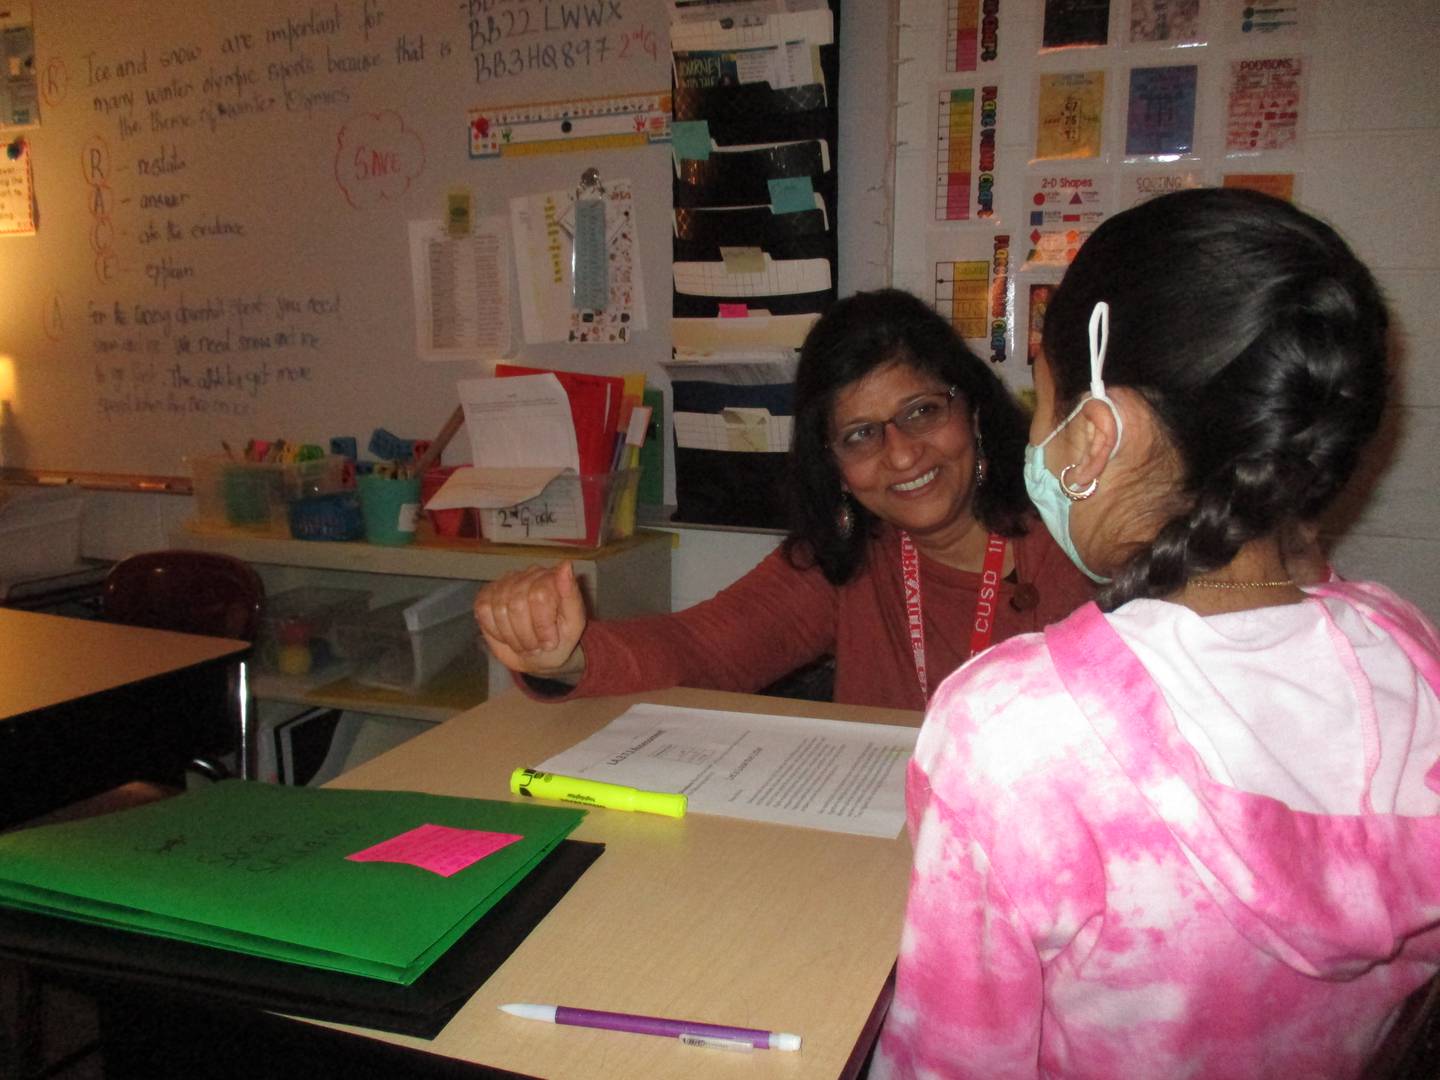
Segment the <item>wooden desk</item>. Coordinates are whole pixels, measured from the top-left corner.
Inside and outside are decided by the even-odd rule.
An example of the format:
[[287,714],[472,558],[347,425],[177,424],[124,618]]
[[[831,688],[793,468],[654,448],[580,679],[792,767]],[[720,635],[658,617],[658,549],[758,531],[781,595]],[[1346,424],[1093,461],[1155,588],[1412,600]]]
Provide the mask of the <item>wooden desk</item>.
[[[681,820],[602,810],[592,811],[573,836],[606,843],[606,853],[434,1041],[360,1032],[429,1052],[551,1080],[651,1077],[835,1077],[842,1074],[884,986],[897,952],[911,857],[908,839],[882,840],[694,814]],[[835,706],[782,699],[684,690],[633,697],[538,705],[513,692],[465,713],[336,779],[335,786],[410,789],[473,797],[510,798],[507,779],[514,767],[535,764],[590,734],[633,703],[642,700],[688,706],[917,725],[919,713]],[[555,1003],[797,1032],[805,1038],[802,1052],[759,1051],[746,1055],[686,1047],[673,1040],[536,1023],[503,1015],[496,1007],[505,1002]]]
[[0,608],[0,828],[126,781],[176,773],[198,751],[235,746],[226,697],[227,669],[250,647],[248,643]]

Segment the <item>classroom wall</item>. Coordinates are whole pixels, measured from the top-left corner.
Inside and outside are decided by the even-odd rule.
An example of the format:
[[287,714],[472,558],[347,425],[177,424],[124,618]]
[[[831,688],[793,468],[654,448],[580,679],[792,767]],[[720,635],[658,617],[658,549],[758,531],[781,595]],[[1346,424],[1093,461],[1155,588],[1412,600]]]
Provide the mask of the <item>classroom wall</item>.
[[[489,372],[496,359],[616,373],[642,369],[657,379],[670,351],[671,158],[668,145],[560,139],[565,152],[488,155],[472,143],[472,121],[508,131],[505,115],[546,113],[545,131],[560,132],[559,106],[622,93],[664,105],[670,86],[665,0],[481,0],[441,5],[372,0],[98,3],[93,0],[25,0],[5,12],[32,11],[39,125],[0,130],[7,151],[18,135],[27,147],[39,227],[33,233],[0,236],[0,397],[11,401],[6,465],[41,471],[187,476],[186,458],[259,437],[326,444],[332,436],[357,436],[362,449],[377,426],[409,439],[434,436],[456,405],[456,381]],[[432,311],[416,295],[414,227],[446,221],[453,191],[469,196],[472,221],[511,217],[511,199],[561,193],[560,206],[592,165],[609,185],[630,184],[632,252],[647,287],[621,344],[532,343],[521,331],[521,283],[504,260],[481,266],[474,295],[493,295],[509,281],[510,340],[429,361],[421,353]],[[468,448],[456,443],[450,457],[468,461]],[[620,136],[636,139],[622,114]]]
[[[1440,102],[1430,65],[1440,50],[1440,11],[1427,0],[1386,0],[1357,6],[1335,0],[1324,7],[1326,32],[1315,55],[1320,62],[1303,201],[1338,222],[1376,271],[1398,313],[1396,402],[1388,412],[1385,443],[1371,468],[1379,476],[1361,482],[1332,525],[1333,558],[1347,576],[1384,580],[1440,620],[1440,497],[1428,477],[1440,455],[1440,304],[1440,229]],[[890,3],[847,3],[841,32],[840,275],[842,294],[886,283],[890,178],[888,142],[877,135],[889,128],[890,66],[884,47],[895,25]],[[673,597],[681,607],[717,592],[771,549],[778,538],[757,532],[742,545],[728,532],[685,529],[676,554]],[[187,500],[164,496],[98,494],[84,540],[87,553],[110,557],[165,542],[167,523],[183,518]]]
[[[1067,170],[1122,184],[1141,171],[1197,170],[1202,182],[1215,183],[1227,172],[1294,172],[1297,204],[1332,223],[1372,268],[1391,302],[1395,323],[1395,393],[1372,457],[1325,525],[1335,564],[1344,575],[1386,582],[1440,620],[1440,500],[1431,481],[1440,448],[1440,325],[1434,298],[1440,283],[1440,102],[1433,62],[1440,49],[1440,7],[1431,0],[1291,0],[1257,9],[1300,9],[1302,34],[1249,35],[1238,31],[1247,0],[1200,0],[1199,11],[1211,44],[1192,50],[1127,45],[1131,0],[1112,0],[1109,45],[1040,53],[1045,0],[1001,0],[998,58],[981,76],[945,75],[942,62],[947,15],[957,8],[954,0],[901,0],[896,218],[895,282],[928,296],[937,290],[937,261],[961,258],[962,234],[1014,232],[1008,275],[1015,321],[1000,374],[1018,389],[1030,384],[1026,355],[1027,285],[1032,281],[1058,281],[1061,270],[1024,266],[1031,182],[1034,176]],[[995,212],[1005,223],[935,223],[937,90],[977,83],[998,84],[1001,118],[995,128]],[[1223,79],[1233,58],[1301,54],[1308,68],[1298,150],[1248,158],[1224,156]],[[1195,162],[1183,158],[1171,164],[1132,165],[1122,162],[1125,78],[1130,67],[1183,63],[1200,65]],[[1105,70],[1106,158],[1032,163],[1038,73]],[[994,354],[988,339],[971,343],[984,354]]]
[[[894,27],[887,1],[851,0],[843,6],[839,47],[842,76],[839,97],[839,285],[841,294],[886,285],[889,274],[889,163],[890,35]],[[83,553],[96,558],[118,558],[135,551],[168,545],[170,536],[190,513],[189,497],[137,493],[93,492],[90,498],[82,544]],[[775,534],[688,528],[679,530],[672,571],[672,604],[678,609],[709,597],[761,560],[779,541]]]

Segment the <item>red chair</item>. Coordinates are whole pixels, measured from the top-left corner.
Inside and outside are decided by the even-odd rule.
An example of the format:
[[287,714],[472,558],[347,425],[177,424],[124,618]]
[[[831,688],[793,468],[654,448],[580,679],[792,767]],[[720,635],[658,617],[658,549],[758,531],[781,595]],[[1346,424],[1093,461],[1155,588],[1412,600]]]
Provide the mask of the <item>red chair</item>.
[[[264,598],[264,584],[251,565],[227,555],[171,548],[137,554],[118,562],[107,576],[102,589],[101,617],[108,621],[165,630],[254,641],[258,635]],[[242,661],[231,688],[232,711],[237,733],[238,762],[235,773],[244,779],[255,779],[258,747],[253,698],[249,691],[248,665]],[[193,767],[215,779],[231,772],[213,761],[201,759]]]

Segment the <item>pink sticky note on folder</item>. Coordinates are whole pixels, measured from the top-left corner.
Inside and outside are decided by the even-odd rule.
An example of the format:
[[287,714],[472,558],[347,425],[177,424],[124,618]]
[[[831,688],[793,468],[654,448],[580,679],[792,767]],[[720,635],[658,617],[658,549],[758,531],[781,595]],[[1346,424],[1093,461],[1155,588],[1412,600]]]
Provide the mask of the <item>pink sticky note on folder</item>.
[[425,824],[345,857],[349,861],[365,862],[378,861],[410,864],[445,877],[449,877],[501,849],[521,839],[520,835]]

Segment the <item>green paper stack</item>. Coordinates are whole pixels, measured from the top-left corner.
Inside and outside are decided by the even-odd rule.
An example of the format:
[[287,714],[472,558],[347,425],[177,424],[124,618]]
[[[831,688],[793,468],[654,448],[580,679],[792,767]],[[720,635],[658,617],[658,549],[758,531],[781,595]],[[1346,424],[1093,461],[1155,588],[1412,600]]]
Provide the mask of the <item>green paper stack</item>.
[[[530,872],[583,818],[584,810],[401,792],[298,788],[229,780],[134,810],[0,836],[0,905],[408,985]],[[447,878],[406,863],[347,861],[346,857],[425,824],[516,834],[524,837]]]

